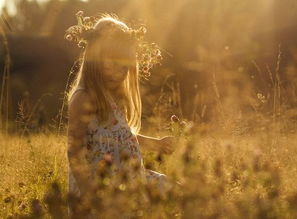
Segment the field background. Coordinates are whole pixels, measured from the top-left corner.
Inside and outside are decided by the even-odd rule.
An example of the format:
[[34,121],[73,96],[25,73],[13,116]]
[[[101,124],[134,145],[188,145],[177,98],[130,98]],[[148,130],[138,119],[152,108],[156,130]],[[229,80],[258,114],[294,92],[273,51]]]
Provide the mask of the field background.
[[[297,214],[296,161],[297,139],[296,134],[297,112],[297,2],[293,0],[252,0],[248,1],[192,0],[62,0],[1,0],[0,67],[1,71],[0,122],[1,133],[0,162],[0,218],[35,217],[49,217],[60,218],[65,212],[65,205],[61,210],[51,210],[52,201],[43,198],[53,182],[57,182],[64,198],[67,187],[67,163],[66,150],[67,108],[64,97],[68,82],[72,80],[77,70],[75,64],[81,50],[64,39],[65,30],[76,23],[75,13],[82,9],[87,17],[102,12],[114,13],[134,28],[144,23],[148,29],[146,40],[157,43],[162,48],[163,62],[153,70],[149,81],[141,80],[143,108],[142,133],[153,136],[172,134],[179,136],[180,141],[174,146],[175,150],[170,156],[143,150],[145,164],[152,169],[162,172],[179,180],[187,189],[182,193],[177,189],[166,199],[159,202],[152,198],[152,213],[140,207],[135,213],[137,217],[160,218],[295,218]],[[55,197],[57,205],[54,209],[59,209],[59,198]],[[176,115],[180,119],[172,121],[172,115]],[[113,213],[106,211],[106,216],[113,217]],[[187,124],[194,126],[187,130]]]

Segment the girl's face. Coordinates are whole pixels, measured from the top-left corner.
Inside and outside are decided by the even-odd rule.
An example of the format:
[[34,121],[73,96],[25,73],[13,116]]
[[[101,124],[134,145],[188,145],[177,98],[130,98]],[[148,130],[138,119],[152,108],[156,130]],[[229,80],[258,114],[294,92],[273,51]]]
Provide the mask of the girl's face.
[[110,54],[112,53],[105,55],[105,56],[102,61],[102,75],[105,86],[109,89],[114,89],[120,86],[126,78],[128,74],[129,69],[135,65],[135,55],[133,58],[133,54],[131,51],[130,53],[126,52],[125,54]]

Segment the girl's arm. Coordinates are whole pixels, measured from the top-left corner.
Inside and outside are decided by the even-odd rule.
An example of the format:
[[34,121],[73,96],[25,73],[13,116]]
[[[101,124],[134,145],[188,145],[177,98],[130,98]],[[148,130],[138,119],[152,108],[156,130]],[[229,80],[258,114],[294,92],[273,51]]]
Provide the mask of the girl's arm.
[[172,136],[166,136],[159,138],[149,136],[141,135],[143,134],[138,134],[137,136],[139,144],[143,147],[142,148],[148,151],[158,151],[162,153],[171,154],[173,151],[174,137]]
[[89,167],[85,158],[86,146],[86,140],[87,126],[89,119],[90,110],[87,93],[83,92],[77,92],[75,96],[73,96],[72,100],[69,105],[68,112],[68,129],[67,133],[68,143],[68,149],[67,153],[70,167],[73,174],[76,180],[82,195],[86,194],[91,185],[89,183],[89,179],[91,176],[91,172]]

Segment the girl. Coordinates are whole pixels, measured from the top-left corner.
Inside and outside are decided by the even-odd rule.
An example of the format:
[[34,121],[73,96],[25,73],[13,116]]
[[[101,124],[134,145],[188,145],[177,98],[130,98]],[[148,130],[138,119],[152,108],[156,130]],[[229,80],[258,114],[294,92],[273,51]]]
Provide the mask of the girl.
[[137,46],[139,42],[136,37],[139,32],[134,31],[123,22],[113,16],[105,15],[96,20],[92,17],[82,18],[82,12],[77,13],[79,25],[66,31],[66,38],[79,43],[84,48],[83,53],[82,65],[68,93],[68,149],[69,171],[69,191],[83,197],[88,194],[92,179],[94,179],[100,161],[106,160],[114,164],[113,175],[124,168],[123,155],[127,156],[140,166],[139,171],[130,176],[130,181],[138,174],[148,181],[157,179],[160,190],[164,190],[166,175],[144,168],[142,157],[138,145],[149,146],[154,149],[157,144],[163,152],[171,152],[171,146],[173,142],[173,137],[167,136],[160,139],[146,136],[139,134],[141,123],[141,101],[139,87],[139,63],[140,55],[137,51]]

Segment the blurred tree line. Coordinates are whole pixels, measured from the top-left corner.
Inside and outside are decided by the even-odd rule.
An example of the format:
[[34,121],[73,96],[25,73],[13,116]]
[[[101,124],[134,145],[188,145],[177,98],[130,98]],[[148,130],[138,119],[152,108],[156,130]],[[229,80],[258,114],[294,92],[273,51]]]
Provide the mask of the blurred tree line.
[[[159,109],[155,102],[168,107],[166,120],[174,113],[197,122],[207,122],[215,117],[218,98],[222,105],[233,106],[228,108],[244,112],[252,110],[251,98],[258,98],[257,94],[261,94],[266,98],[271,98],[274,80],[279,74],[283,98],[282,102],[291,107],[297,105],[296,92],[297,79],[296,74],[297,49],[296,45],[297,29],[297,2],[292,0],[277,1],[265,0],[260,1],[256,0],[241,2],[234,0],[227,1],[213,0],[141,0],[91,0],[87,1],[73,0],[50,0],[45,2],[22,0],[8,0],[15,5],[16,15],[10,15],[6,7],[1,10],[1,26],[8,40],[11,62],[10,92],[11,96],[9,115],[10,119],[15,119],[19,110],[19,104],[21,100],[26,100],[31,107],[38,102],[39,106],[37,111],[45,118],[41,119],[42,123],[58,119],[58,114],[62,105],[63,95],[70,70],[79,55],[80,50],[63,39],[65,30],[70,26],[76,24],[75,13],[79,10],[83,10],[87,16],[102,12],[115,13],[122,19],[132,26],[144,24],[148,27],[147,39],[160,45],[163,50],[164,61],[162,65],[153,70],[151,79],[142,83],[142,88],[144,108],[144,117],[149,117],[154,111]],[[1,44],[1,69],[4,69],[5,49]],[[177,105],[180,111],[174,112]],[[145,107],[153,104],[155,107]]]

